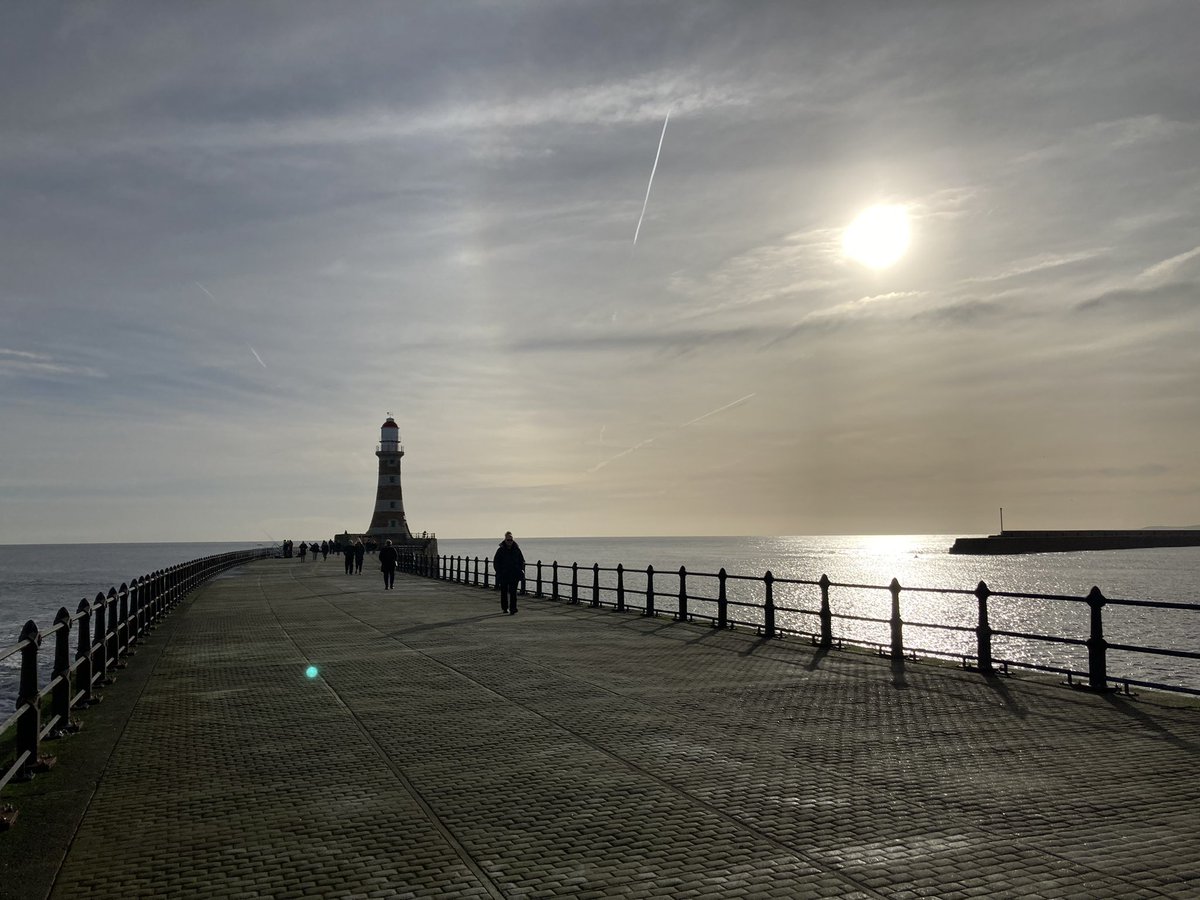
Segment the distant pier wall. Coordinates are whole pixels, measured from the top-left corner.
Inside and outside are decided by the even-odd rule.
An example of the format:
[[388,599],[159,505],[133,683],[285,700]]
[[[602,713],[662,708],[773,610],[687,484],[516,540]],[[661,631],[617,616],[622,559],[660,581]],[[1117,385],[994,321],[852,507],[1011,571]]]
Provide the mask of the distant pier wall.
[[1200,546],[1200,530],[1142,529],[1138,530],[1020,531],[1003,530],[1000,534],[983,537],[963,537],[956,539],[949,552],[958,554],[995,555],[1171,547]]

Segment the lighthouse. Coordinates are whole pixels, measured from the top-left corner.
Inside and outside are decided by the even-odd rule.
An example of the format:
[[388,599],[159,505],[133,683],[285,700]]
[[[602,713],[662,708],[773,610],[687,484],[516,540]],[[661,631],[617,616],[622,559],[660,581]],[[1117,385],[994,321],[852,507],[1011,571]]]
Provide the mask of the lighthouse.
[[366,534],[381,543],[388,538],[395,543],[408,542],[413,539],[406,520],[403,503],[401,479],[401,461],[405,453],[399,437],[399,429],[393,417],[389,415],[381,427],[380,441],[375,454],[378,459],[378,477],[376,498],[373,516]]

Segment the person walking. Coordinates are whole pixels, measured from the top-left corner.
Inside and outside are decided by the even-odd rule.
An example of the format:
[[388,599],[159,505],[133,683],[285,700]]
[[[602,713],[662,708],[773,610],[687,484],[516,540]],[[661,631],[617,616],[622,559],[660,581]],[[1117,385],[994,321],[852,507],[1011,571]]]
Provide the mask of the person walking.
[[507,531],[494,556],[494,561],[497,584],[500,590],[502,611],[511,615],[517,613],[517,588],[524,573],[525,561],[521,549],[515,541],[511,532]]
[[353,574],[354,566],[354,555],[352,545],[348,544],[340,545],[340,550],[344,558],[344,565],[345,575]]
[[307,553],[308,545],[307,543],[302,541],[301,546],[300,544],[298,554],[301,562],[304,561]]
[[321,543],[321,548],[322,560],[326,560],[329,552],[329,543],[324,539]]
[[353,549],[355,568],[355,574],[361,574],[365,553],[365,548],[361,540],[356,540]]
[[379,554],[385,589],[393,589],[395,576],[396,567],[398,559],[398,553],[391,540],[387,540],[384,546],[380,549]]

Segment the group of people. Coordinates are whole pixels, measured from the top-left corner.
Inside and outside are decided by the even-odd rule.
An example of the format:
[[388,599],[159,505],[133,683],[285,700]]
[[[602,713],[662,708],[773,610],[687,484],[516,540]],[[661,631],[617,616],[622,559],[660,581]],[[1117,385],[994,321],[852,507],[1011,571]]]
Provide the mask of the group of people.
[[[500,593],[501,611],[506,614],[515,615],[518,610],[517,598],[519,585],[524,575],[525,560],[520,547],[514,539],[512,532],[507,531],[493,558],[496,580]],[[314,561],[319,557],[326,559],[330,551],[343,553],[346,574],[361,574],[366,548],[360,539],[349,546],[324,541],[300,544],[298,550],[299,560],[304,561],[310,552]],[[400,555],[390,539],[379,550],[380,567],[383,577],[385,591],[394,589],[395,575]],[[284,556],[291,557],[291,541],[284,541]]]

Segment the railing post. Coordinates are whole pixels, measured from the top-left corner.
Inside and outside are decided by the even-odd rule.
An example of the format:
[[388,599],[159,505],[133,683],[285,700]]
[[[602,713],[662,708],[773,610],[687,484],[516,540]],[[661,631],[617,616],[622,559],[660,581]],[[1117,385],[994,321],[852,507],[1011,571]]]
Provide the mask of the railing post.
[[491,559],[484,557],[484,588],[490,588],[490,571]]
[[474,559],[473,586],[478,587],[479,585],[479,563],[480,561],[477,555]]
[[977,659],[979,671],[984,674],[993,674],[994,670],[992,658],[992,630],[990,626],[988,615],[988,599],[991,592],[985,582],[981,580],[978,584],[975,592],[978,602],[977,649]]
[[774,577],[771,571],[767,570],[764,576],[764,636],[771,639],[776,635],[775,616],[775,607],[773,595],[773,587]]
[[91,648],[92,654],[99,652],[98,680],[102,684],[111,684],[112,680],[108,673],[107,644],[106,634],[107,630],[107,609],[106,598],[103,593],[98,593],[95,599],[96,609],[96,616],[94,636]]
[[55,619],[55,657],[52,678],[57,680],[52,692],[52,714],[57,717],[54,734],[64,733],[70,725],[71,692],[70,673],[70,612],[64,607],[60,607]]
[[645,615],[652,618],[656,615],[655,611],[653,577],[654,573],[653,565],[648,565],[646,572],[647,581],[646,592],[646,604]]
[[117,643],[118,653],[124,655],[128,652],[129,644],[128,616],[129,610],[129,585],[123,582],[118,590],[118,614]]
[[593,563],[593,573],[592,596],[591,605],[594,609],[600,606],[599,570],[598,563]]
[[551,599],[556,602],[559,598],[558,593],[558,586],[559,582],[558,575],[558,564],[556,559],[552,563],[552,588]]
[[37,654],[42,639],[35,622],[28,620],[22,629],[18,641],[26,643],[21,652],[19,691],[17,699],[17,709],[25,708],[17,723],[16,746],[17,755],[28,753],[21,770],[22,777],[28,777],[38,762],[39,738],[41,728]]
[[894,662],[902,664],[904,658],[903,635],[903,624],[900,609],[900,600],[901,586],[897,579],[893,578],[889,586],[891,597],[891,615],[890,619],[891,639],[891,657]]
[[832,616],[829,598],[830,581],[827,574],[822,574],[818,582],[821,590],[821,604],[819,613],[820,629],[819,647],[828,648],[832,645]]
[[119,651],[119,622],[117,614],[117,592],[114,587],[110,587],[107,597],[107,632],[106,653],[113,667],[118,667]]
[[85,597],[80,602],[77,608],[79,617],[76,659],[78,663],[76,670],[76,688],[82,690],[81,705],[90,705],[94,700],[92,692],[92,676],[93,668],[91,648],[91,630],[90,626],[91,604]]
[[679,584],[678,605],[677,620],[683,622],[689,621],[688,598],[686,587],[686,568],[682,565],[679,570]]
[[1089,670],[1088,675],[1089,679],[1088,688],[1094,691],[1108,691],[1106,658],[1107,644],[1103,634],[1102,610],[1106,603],[1106,599],[1098,587],[1094,585],[1086,599],[1090,609],[1090,635],[1086,643],[1088,650]]
[[625,592],[623,580],[624,569],[622,564],[618,562],[617,569],[617,581],[616,592],[617,596],[616,605],[617,612],[624,612],[626,607],[625,602]]
[[538,599],[543,597],[543,562],[539,559],[536,565],[536,591],[535,595]]
[[718,590],[717,605],[718,609],[717,628],[724,629],[728,627],[727,573],[723,566],[719,571],[718,576]]
[[570,602],[576,605],[579,603],[578,587],[578,563],[573,561],[572,566],[571,599]]

